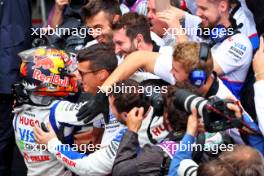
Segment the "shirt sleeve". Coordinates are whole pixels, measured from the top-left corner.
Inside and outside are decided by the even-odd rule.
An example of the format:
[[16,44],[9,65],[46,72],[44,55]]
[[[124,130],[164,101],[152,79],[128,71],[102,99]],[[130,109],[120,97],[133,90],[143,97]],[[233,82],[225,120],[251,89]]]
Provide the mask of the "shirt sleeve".
[[169,170],[169,176],[173,176],[177,175],[177,171],[179,167],[181,161],[185,159],[192,159],[192,153],[190,145],[194,143],[195,139],[194,137],[188,134],[185,134],[184,138],[183,138],[178,146],[177,150],[171,162],[171,164]]
[[137,151],[139,147],[139,144],[138,137],[137,133],[131,132],[132,131],[127,131],[120,144],[118,150],[115,162],[113,167],[113,171],[112,174],[116,176],[128,175],[127,174],[128,170],[129,171],[129,175],[138,175],[137,172],[136,160],[137,158]]
[[51,154],[52,154],[63,164],[70,170],[76,174],[79,175],[85,175],[98,176],[110,174],[113,166],[117,151],[120,142],[126,131],[126,129],[122,129],[115,138],[110,144],[110,145],[104,148],[100,149],[89,155],[77,152],[76,148],[68,146],[70,145],[63,144],[56,138],[53,139],[48,142],[48,149]]
[[[52,124],[53,119],[56,119],[57,123],[63,123],[63,124],[71,126],[83,126],[84,124],[84,122],[82,121],[78,121],[76,114],[78,113],[80,109],[86,102],[78,103],[72,103],[68,101],[59,101],[55,104],[54,104],[52,108],[51,107],[50,120]],[[98,120],[102,119],[104,115],[100,114],[94,118],[91,122],[91,124],[98,122]],[[55,124],[57,125],[59,124]]]
[[260,129],[263,135],[264,135],[264,90],[263,92],[264,88],[264,80],[260,81],[258,81],[254,84],[255,98],[254,96],[255,102],[255,106],[257,115],[258,123]]
[[[246,138],[247,136],[247,140],[249,144],[249,145],[256,149],[264,155],[264,138],[263,136],[255,135],[247,135]],[[257,131],[261,132],[260,131],[258,126],[250,116],[246,113],[244,113],[243,116],[243,120],[248,126],[256,131]]]
[[[245,36],[241,34],[237,34],[231,37],[230,37],[224,41],[218,46],[215,45],[212,49],[212,55],[215,63],[216,61],[219,66],[220,66],[224,73],[224,74],[228,74],[237,70],[241,70],[241,72],[246,72],[248,71],[242,68],[248,68],[249,64],[251,63],[253,50],[250,42],[248,38]],[[237,77],[235,81],[244,81],[246,74],[247,73],[239,73],[239,75],[235,75],[235,77]]]
[[171,55],[167,54],[161,54],[157,59],[154,68],[154,74],[158,76],[162,79],[173,85],[176,83],[176,82],[172,74],[171,75],[172,63],[172,59],[173,59]]

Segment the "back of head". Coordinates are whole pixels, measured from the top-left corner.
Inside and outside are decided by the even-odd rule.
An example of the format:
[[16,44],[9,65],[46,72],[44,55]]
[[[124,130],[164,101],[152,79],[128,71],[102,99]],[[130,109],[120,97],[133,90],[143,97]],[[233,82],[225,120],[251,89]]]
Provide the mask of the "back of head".
[[114,100],[114,104],[118,113],[127,112],[128,112],[134,108],[135,107],[143,107],[145,111],[144,112],[148,109],[150,105],[149,102],[145,101],[144,102],[143,95],[144,90],[143,86],[140,86],[139,83],[133,80],[129,79],[130,80],[121,81],[117,83],[114,85],[112,93],[109,95],[113,96]]
[[131,40],[135,39],[138,34],[141,34],[143,37],[146,43],[150,43],[152,42],[150,34],[150,27],[149,23],[147,19],[144,15],[140,15],[136,13],[126,13],[128,14],[124,14],[117,23],[113,26],[113,30],[119,30],[123,28],[126,30],[126,34]]
[[169,86],[167,90],[167,93],[163,95],[164,112],[167,113],[167,118],[170,124],[170,125],[173,129],[175,131],[178,133],[183,133],[184,135],[187,125],[187,123],[189,114],[184,110],[179,107],[175,106],[175,102],[177,98],[174,93],[178,90],[176,89],[187,89],[193,93],[197,94],[197,89],[193,86],[189,84],[179,84],[181,85],[176,84],[176,86]]
[[93,64],[91,64],[91,69],[94,70],[106,69],[109,73],[113,72],[115,68],[116,68],[118,63],[113,47],[110,45],[100,43],[91,46],[87,48],[83,49],[78,52],[78,56],[77,58],[78,62],[82,62],[89,61]]
[[188,113],[179,109],[180,108],[175,107],[174,102],[176,98],[173,94],[177,91],[177,87],[173,86],[169,86],[166,94],[163,95],[164,113],[166,113],[166,114],[168,121],[175,132],[184,134],[186,129],[188,117]]
[[199,165],[197,172],[197,176],[235,176],[234,169],[232,167],[220,160],[215,160]]
[[81,15],[84,21],[96,15],[100,12],[102,11],[106,13],[108,16],[110,21],[113,21],[114,15],[122,15],[119,5],[119,2],[116,0],[91,0],[83,7],[82,7],[81,11]]
[[262,155],[256,150],[248,146],[240,145],[236,146],[235,146],[233,151],[229,152],[224,152],[220,157],[221,160],[227,162],[225,163],[229,163],[236,171],[236,174],[240,176],[259,176],[263,175],[264,171],[264,164]]
[[180,63],[183,68],[186,72],[186,73],[190,73],[195,69],[200,69],[205,71],[207,75],[211,75],[211,74],[213,70],[213,62],[212,55],[210,49],[209,50],[208,57],[206,61],[201,61],[200,56],[200,51],[201,45],[200,43],[192,42],[184,42],[176,45],[174,50],[173,57],[173,61]]

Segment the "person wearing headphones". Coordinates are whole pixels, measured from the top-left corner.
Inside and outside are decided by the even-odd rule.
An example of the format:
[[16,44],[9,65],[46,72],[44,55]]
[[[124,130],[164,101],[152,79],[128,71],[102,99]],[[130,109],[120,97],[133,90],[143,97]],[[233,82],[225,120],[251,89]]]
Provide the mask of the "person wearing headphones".
[[234,15],[239,8],[231,8],[231,3],[227,0],[196,0],[197,8],[196,16],[190,14],[175,8],[171,8],[170,10],[158,14],[159,18],[167,22],[171,28],[181,28],[179,21],[184,22],[184,29],[185,33],[181,34],[174,34],[177,35],[183,35],[187,34],[187,40],[201,42],[201,41],[209,43],[212,47],[211,50],[214,61],[214,69],[221,78],[224,83],[238,99],[240,97],[240,93],[247,75],[248,70],[251,63],[253,51],[253,47],[248,37],[241,33],[239,31],[243,23],[237,24]]

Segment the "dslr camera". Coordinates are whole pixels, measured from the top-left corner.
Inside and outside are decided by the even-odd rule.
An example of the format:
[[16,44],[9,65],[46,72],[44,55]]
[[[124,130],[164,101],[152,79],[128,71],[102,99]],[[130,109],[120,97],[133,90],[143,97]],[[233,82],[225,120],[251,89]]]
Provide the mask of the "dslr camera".
[[209,132],[214,132],[223,131],[227,129],[234,128],[240,128],[241,124],[240,119],[237,119],[235,115],[234,111],[228,109],[227,107],[227,103],[236,104],[234,101],[226,99],[221,99],[217,97],[216,96],[209,99],[208,100],[202,97],[195,95],[184,89],[178,89],[175,93],[175,97],[174,105],[186,111],[191,113],[191,108],[196,108],[198,113],[203,119],[205,127],[205,130]]

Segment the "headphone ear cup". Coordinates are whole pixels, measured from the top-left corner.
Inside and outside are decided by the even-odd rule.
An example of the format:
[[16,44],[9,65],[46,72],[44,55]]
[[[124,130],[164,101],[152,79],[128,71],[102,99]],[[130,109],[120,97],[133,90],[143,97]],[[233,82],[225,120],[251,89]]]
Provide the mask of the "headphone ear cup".
[[190,73],[189,78],[190,81],[193,86],[198,87],[198,88],[202,86],[206,83],[207,77],[207,75],[205,71],[203,70],[195,69],[197,70],[194,70]]

